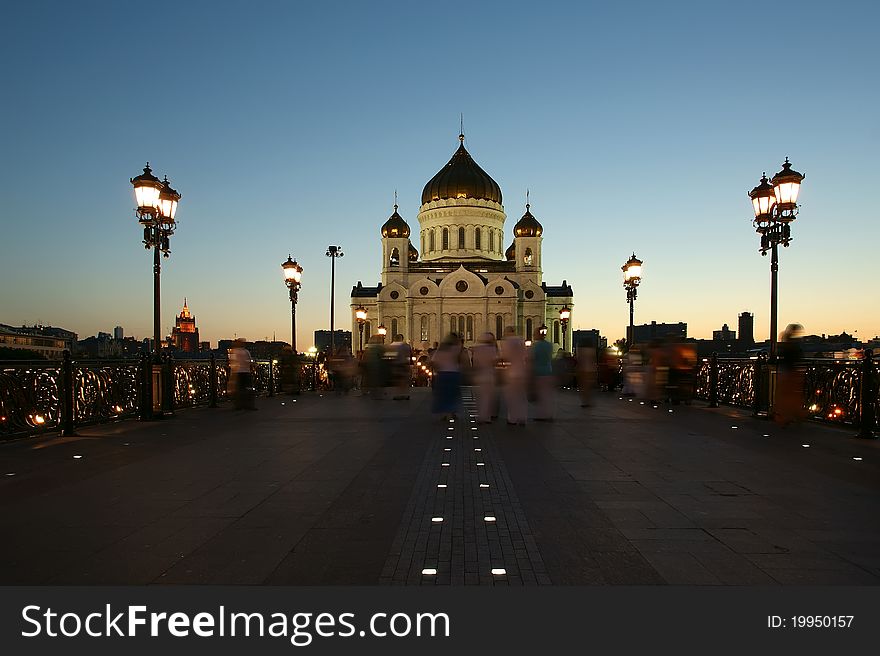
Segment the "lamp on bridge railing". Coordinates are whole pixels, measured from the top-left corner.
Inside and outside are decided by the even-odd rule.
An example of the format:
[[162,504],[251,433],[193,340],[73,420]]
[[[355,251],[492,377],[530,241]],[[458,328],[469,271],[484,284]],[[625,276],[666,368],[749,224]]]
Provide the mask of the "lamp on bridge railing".
[[141,174],[129,180],[133,186],[137,205],[136,214],[139,222],[143,227],[143,243],[146,249],[154,249],[153,271],[154,275],[154,316],[153,345],[154,361],[159,362],[162,345],[160,323],[160,275],[161,271],[160,252],[167,258],[170,253],[170,237],[176,228],[175,217],[181,195],[171,187],[167,177],[162,181],[153,175],[148,162]]
[[298,300],[298,292],[301,286],[301,279],[303,268],[289,255],[288,259],[281,264],[285,283],[289,290],[289,295],[291,303],[292,333],[292,340],[291,342],[293,355],[297,355],[296,338],[296,304]]
[[788,246],[791,241],[791,225],[798,213],[797,198],[804,175],[792,169],[787,156],[781,170],[769,181],[764,173],[758,185],[748,193],[752,202],[754,215],[753,225],[760,236],[760,252],[764,255],[771,251],[771,297],[770,320],[770,360],[775,361],[777,353],[777,290],[778,268],[778,245]]
[[355,309],[355,314],[358,325],[359,335],[359,345],[358,354],[362,353],[363,349],[363,337],[364,327],[367,316],[367,310],[362,304]]
[[631,347],[634,342],[634,302],[637,297],[637,288],[640,284],[642,275],[642,266],[643,262],[637,258],[633,252],[631,257],[622,268],[624,276],[624,280],[623,284],[627,293],[627,301],[630,306],[630,316],[628,342],[627,346]]

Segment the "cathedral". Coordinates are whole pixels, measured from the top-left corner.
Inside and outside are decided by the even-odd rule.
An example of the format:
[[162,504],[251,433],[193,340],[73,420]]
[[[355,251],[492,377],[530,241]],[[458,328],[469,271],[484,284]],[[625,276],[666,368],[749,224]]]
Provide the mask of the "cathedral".
[[[530,211],[530,204],[513,228],[512,243],[505,249],[505,214],[500,186],[476,163],[464,145],[464,134],[459,135],[460,145],[447,164],[424,186],[418,217],[417,237],[394,205],[394,211],[381,228],[382,259],[381,282],[376,286],[364,286],[360,281],[351,291],[351,314],[353,342],[358,343],[359,328],[357,309],[367,310],[363,330],[363,344],[383,326],[389,336],[400,334],[417,349],[429,348],[452,331],[460,335],[467,346],[474,344],[485,331],[500,339],[508,325],[528,340],[540,326],[547,326],[547,339],[561,348],[565,323],[560,321],[560,309],[573,309],[573,293],[566,281],[556,287],[542,281],[542,225]],[[421,255],[412,242],[418,242]],[[570,337],[565,345],[571,349]]]

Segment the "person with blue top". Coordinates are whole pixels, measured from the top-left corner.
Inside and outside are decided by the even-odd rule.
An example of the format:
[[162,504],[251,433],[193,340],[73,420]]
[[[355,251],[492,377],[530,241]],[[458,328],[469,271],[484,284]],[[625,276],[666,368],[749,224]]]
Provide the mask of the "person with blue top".
[[554,378],[552,357],[553,353],[553,348],[541,330],[536,330],[533,343],[530,350],[531,354],[532,374],[535,386],[536,406],[534,420],[539,421],[553,421],[553,410]]

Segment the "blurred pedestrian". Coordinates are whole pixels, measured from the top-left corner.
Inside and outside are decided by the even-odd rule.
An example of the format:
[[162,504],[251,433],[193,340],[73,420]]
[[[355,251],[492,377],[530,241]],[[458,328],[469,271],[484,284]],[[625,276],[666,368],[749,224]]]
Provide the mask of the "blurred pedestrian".
[[362,364],[363,374],[363,394],[378,399],[384,399],[385,371],[387,365],[384,355],[384,346],[381,335],[375,334],[370,337],[364,352]]
[[245,347],[247,341],[243,338],[237,338],[228,352],[228,358],[230,370],[230,379],[233,383],[233,397],[235,410],[256,410],[252,371],[252,359],[249,352]]
[[455,418],[461,402],[461,374],[462,348],[461,340],[456,333],[450,333],[443,340],[433,354],[432,359],[432,367],[434,372],[433,387],[433,400],[432,411],[436,414],[442,414],[443,420]]
[[402,333],[394,336],[394,340],[391,345],[391,357],[393,382],[397,387],[397,393],[392,400],[409,400],[412,376],[411,372],[412,360],[412,349],[404,340]]
[[535,386],[536,403],[535,416],[536,421],[553,421],[554,390],[553,351],[552,344],[547,341],[544,333],[539,329],[534,332],[534,340],[530,349],[531,359],[531,372]]
[[597,384],[597,374],[598,370],[596,350],[585,342],[577,347],[576,367],[578,388],[581,396],[581,407],[590,407],[592,394]]
[[503,372],[504,399],[507,412],[507,423],[511,425],[525,425],[527,416],[527,390],[528,376],[526,347],[523,338],[517,335],[514,327],[509,326],[505,328],[505,336],[501,343],[501,356],[505,366]]
[[806,415],[804,404],[803,372],[800,367],[804,355],[799,341],[803,334],[803,326],[799,324],[789,324],[784,331],[779,345],[778,370],[773,412],[774,419],[780,426],[784,427],[802,420]]
[[491,423],[497,403],[496,378],[496,367],[499,357],[498,349],[494,335],[490,331],[482,334],[478,343],[472,350],[474,383],[476,387],[477,405],[477,422],[485,424]]

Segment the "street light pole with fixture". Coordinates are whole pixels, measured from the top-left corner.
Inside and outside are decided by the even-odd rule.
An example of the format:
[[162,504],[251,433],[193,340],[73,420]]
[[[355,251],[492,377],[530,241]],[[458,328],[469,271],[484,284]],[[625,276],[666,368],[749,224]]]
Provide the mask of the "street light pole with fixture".
[[301,279],[303,268],[289,255],[288,259],[281,264],[284,277],[284,281],[289,290],[289,295],[291,303],[291,317],[292,325],[291,342],[293,355],[297,356],[296,335],[296,305],[298,301],[298,292],[301,287]]
[[787,156],[781,170],[769,181],[764,173],[758,185],[749,192],[749,196],[752,201],[754,214],[753,226],[761,236],[760,252],[766,257],[768,249],[771,253],[770,345],[769,360],[775,363],[777,356],[777,299],[778,277],[778,244],[788,247],[791,240],[791,224],[796,218],[798,211],[797,200],[800,186],[805,176],[792,168]]
[[629,333],[627,343],[628,348],[632,346],[634,342],[634,303],[637,297],[637,288],[640,284],[642,272],[642,266],[643,262],[637,258],[633,252],[631,257],[622,268],[624,275],[624,280],[623,284],[627,293],[627,301],[630,307],[629,318]]

